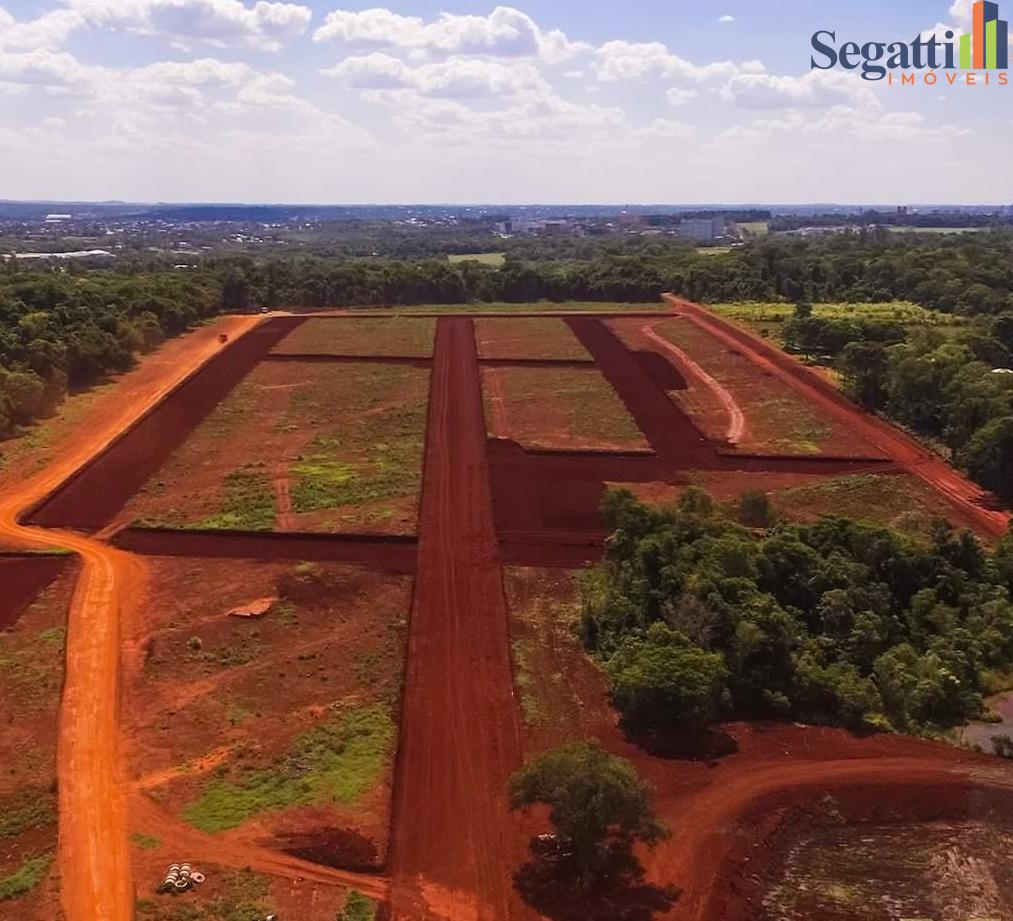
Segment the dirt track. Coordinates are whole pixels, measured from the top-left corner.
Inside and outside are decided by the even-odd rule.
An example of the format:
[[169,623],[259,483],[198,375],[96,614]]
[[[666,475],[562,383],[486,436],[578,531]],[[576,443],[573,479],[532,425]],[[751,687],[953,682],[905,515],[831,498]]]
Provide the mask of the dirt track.
[[124,598],[134,597],[144,571],[139,561],[107,545],[68,531],[47,531],[18,524],[18,518],[71,478],[191,373],[221,349],[216,337],[222,330],[238,336],[258,322],[252,317],[230,317],[189,337],[182,361],[158,375],[138,378],[133,388],[118,392],[117,408],[66,446],[59,459],[28,480],[8,485],[0,495],[0,535],[35,548],[58,547],[78,553],[83,563],[68,618],[66,677],[61,707],[58,761],[60,829],[58,863],[61,880],[63,909],[68,921],[128,921],[133,917],[134,893],[119,751],[118,710],[120,615]]
[[786,353],[700,306],[672,295],[664,295],[671,305],[681,314],[731,347],[740,350],[764,369],[775,374],[836,417],[841,419],[907,471],[921,478],[945,495],[975,521],[982,531],[998,536],[1006,532],[1009,525],[1009,513],[987,508],[982,504],[985,497],[983,491],[933,454],[886,421],[862,411],[847,399],[826,379],[810,371]]
[[510,664],[505,603],[492,514],[476,350],[471,319],[454,317],[439,320],[428,421],[416,587],[411,622],[393,817],[393,918],[414,921],[421,917],[454,921],[501,921],[532,916],[513,890],[509,868],[518,865],[525,844],[505,806],[506,778],[521,762],[521,733]]

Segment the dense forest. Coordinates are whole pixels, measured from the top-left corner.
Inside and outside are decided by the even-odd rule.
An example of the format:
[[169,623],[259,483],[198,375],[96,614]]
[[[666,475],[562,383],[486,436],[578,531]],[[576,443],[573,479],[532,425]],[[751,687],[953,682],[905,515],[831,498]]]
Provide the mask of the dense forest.
[[170,273],[126,275],[99,272],[77,275],[49,272],[22,272],[0,275],[0,433],[52,412],[70,388],[86,387],[105,374],[130,368],[136,354],[152,350],[167,336],[174,336],[220,308],[220,287],[211,279]]
[[584,578],[582,633],[587,648],[603,663],[626,728],[634,735],[695,734],[718,718],[788,718],[868,730],[937,732],[982,715],[983,696],[1013,665],[1013,539],[1007,537],[992,554],[973,537],[939,522],[930,545],[924,546],[886,528],[842,518],[826,518],[816,525],[777,524],[765,530],[747,529],[718,509],[706,493],[690,488],[672,510],[651,510],[625,491],[609,492],[602,507],[611,534],[603,563]]

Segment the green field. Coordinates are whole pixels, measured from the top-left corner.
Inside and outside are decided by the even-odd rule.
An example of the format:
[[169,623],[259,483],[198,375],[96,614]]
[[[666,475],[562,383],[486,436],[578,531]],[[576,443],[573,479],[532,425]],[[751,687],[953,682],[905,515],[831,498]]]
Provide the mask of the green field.
[[[862,318],[872,320],[897,322],[909,328],[932,327],[943,332],[966,325],[968,320],[963,317],[929,310],[911,302],[897,301],[876,303],[823,303],[813,305],[813,317],[837,320]],[[795,308],[792,304],[767,302],[740,302],[707,305],[709,309],[782,345],[781,331],[784,323],[793,316]]]
[[448,255],[448,261],[452,264],[457,264],[469,262],[475,262],[495,268],[501,268],[505,263],[506,258],[504,253],[497,253],[458,254],[454,254]]
[[758,221],[754,222],[745,222],[737,223],[737,226],[745,235],[755,237],[763,237],[769,235],[769,225],[767,221]]

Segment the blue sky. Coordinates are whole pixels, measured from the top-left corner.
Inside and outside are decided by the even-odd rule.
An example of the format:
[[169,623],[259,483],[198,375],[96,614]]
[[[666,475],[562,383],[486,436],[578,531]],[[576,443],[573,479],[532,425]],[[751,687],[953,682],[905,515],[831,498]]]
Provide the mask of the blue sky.
[[968,28],[971,0],[847,0],[728,0],[719,5],[657,0],[597,4],[552,0],[498,6],[473,0],[380,4],[265,0],[0,0],[0,198],[349,202],[991,202],[1009,199],[1004,153],[1010,143],[1009,86],[889,87],[840,70],[811,72],[809,38],[816,29],[837,29],[841,41],[907,40],[934,27]]

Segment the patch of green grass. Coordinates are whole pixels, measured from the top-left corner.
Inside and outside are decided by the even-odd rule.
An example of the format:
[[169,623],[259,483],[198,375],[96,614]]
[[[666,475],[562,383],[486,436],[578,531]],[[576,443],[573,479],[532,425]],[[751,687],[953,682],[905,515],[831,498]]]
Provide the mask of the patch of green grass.
[[350,318],[310,318],[301,324],[281,341],[274,349],[275,354],[328,354],[360,356],[432,357],[435,334],[435,320],[412,320],[393,314],[388,316],[358,316]]
[[158,849],[162,844],[161,839],[155,836],[139,833],[135,833],[131,835],[131,840],[141,851],[149,851]]
[[[349,421],[348,432],[344,438],[320,436],[314,439],[307,452],[290,469],[296,480],[292,493],[293,509],[299,513],[361,505],[407,496],[417,492],[420,482],[426,407],[421,403],[393,408],[381,416]],[[368,458],[359,464],[336,459],[334,454],[345,453],[345,441],[368,444]]]
[[172,897],[155,899],[140,899],[135,904],[137,917],[146,921],[261,921],[271,909],[268,903],[269,883],[267,878],[251,870],[225,871],[218,877],[222,888],[219,894],[205,901],[199,890],[195,895],[196,901],[178,901]]
[[455,254],[448,255],[448,261],[452,264],[458,264],[468,262],[475,262],[495,268],[500,268],[505,264],[506,258],[505,253],[497,253]]
[[47,827],[56,823],[57,817],[55,796],[51,791],[38,787],[22,789],[0,801],[0,838],[7,838],[16,836],[27,830]]
[[272,530],[275,524],[276,512],[275,498],[271,482],[266,474],[247,468],[228,473],[223,488],[222,511],[191,527],[202,530]]
[[514,682],[519,694],[523,716],[526,723],[532,726],[544,723],[547,715],[545,706],[538,692],[538,687],[533,675],[530,659],[530,652],[527,640],[516,639],[511,644],[514,672]]
[[47,874],[53,858],[52,852],[25,859],[19,869],[6,877],[0,878],[0,901],[10,900],[22,897],[32,891],[42,880]]
[[347,711],[297,737],[289,754],[268,766],[241,769],[232,777],[219,776],[210,781],[200,798],[185,811],[184,819],[205,832],[217,832],[237,827],[254,815],[297,805],[332,802],[351,803],[375,785],[392,748],[396,727],[387,710],[380,706],[370,706]]
[[337,921],[374,921],[376,910],[375,902],[354,889],[348,892],[343,909],[339,915]]

